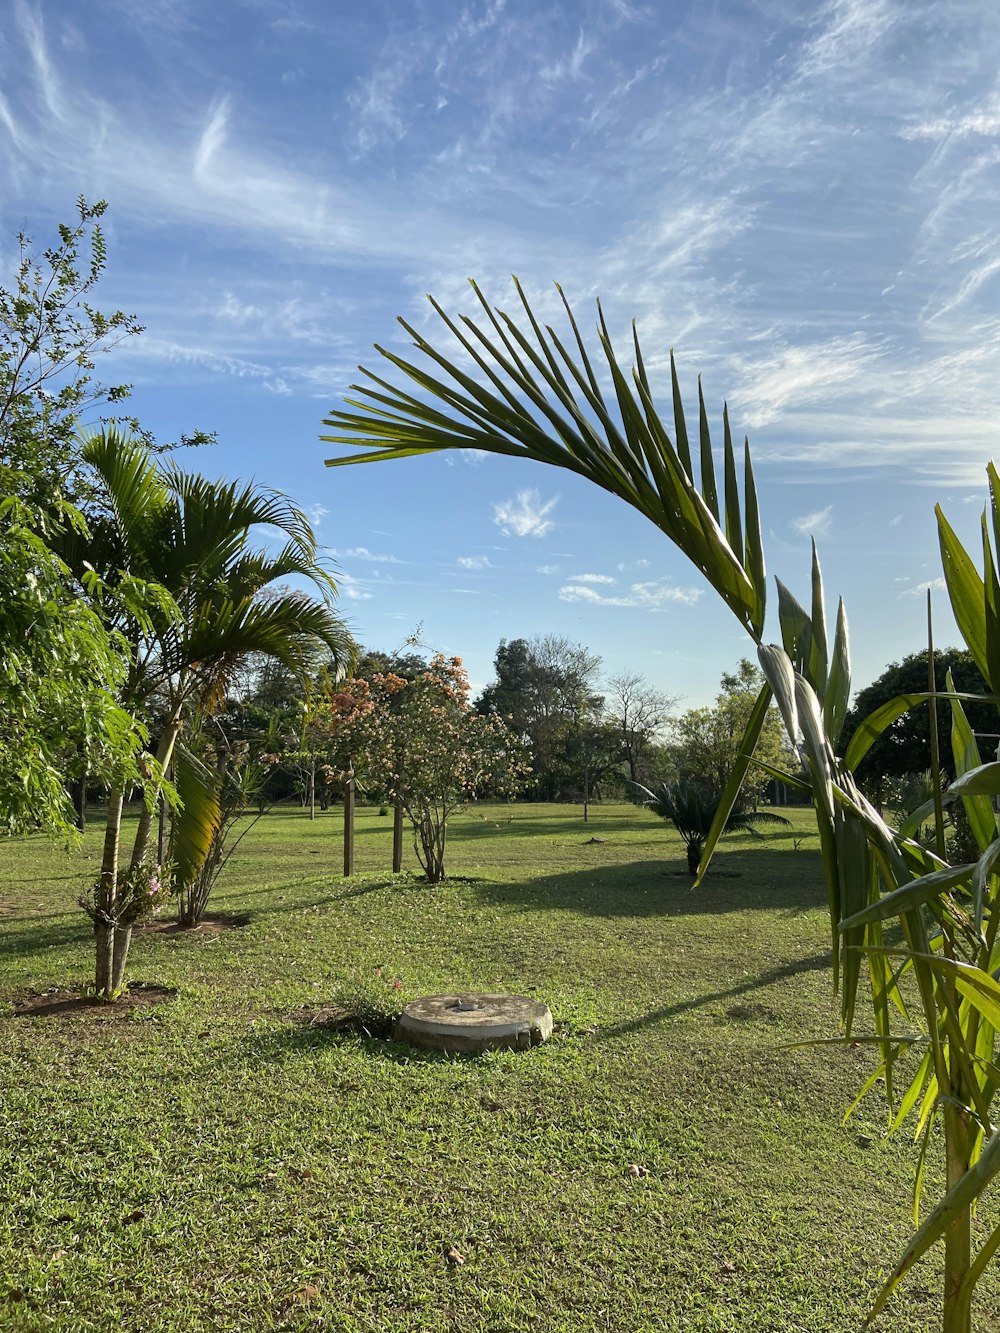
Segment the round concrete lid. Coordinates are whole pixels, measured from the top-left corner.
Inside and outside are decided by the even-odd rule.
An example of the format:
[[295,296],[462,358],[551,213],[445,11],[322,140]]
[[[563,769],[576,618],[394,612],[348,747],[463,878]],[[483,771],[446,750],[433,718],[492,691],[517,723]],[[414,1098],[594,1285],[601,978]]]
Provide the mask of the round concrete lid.
[[396,1039],[427,1047],[459,1052],[504,1048],[525,1048],[543,1042],[551,1035],[553,1020],[547,1005],[524,996],[475,992],[424,997],[407,1004],[396,1026]]

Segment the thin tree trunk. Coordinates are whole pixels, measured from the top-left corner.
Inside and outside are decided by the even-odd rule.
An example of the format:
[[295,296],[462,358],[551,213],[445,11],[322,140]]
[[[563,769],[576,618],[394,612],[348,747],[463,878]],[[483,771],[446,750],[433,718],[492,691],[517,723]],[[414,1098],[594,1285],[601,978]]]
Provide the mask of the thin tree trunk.
[[125,968],[131,941],[133,927],[131,922],[117,926],[114,931],[112,954],[112,994],[116,996],[124,990],[125,980]]
[[109,797],[108,810],[99,886],[95,905],[97,914],[95,918],[95,990],[108,1002],[114,997],[113,973],[114,949],[114,916],[117,903],[117,876],[123,796],[122,789],[113,789]]
[[309,789],[310,821],[315,821],[315,807],[316,803],[315,790],[315,775],[316,765],[315,756],[312,756],[311,763]]
[[[965,1281],[971,1265],[971,1209],[968,1205],[958,1214],[945,1233],[945,1276],[942,1333],[972,1333],[971,1306],[973,1287]],[[947,1159],[947,1189],[951,1189],[969,1171],[970,1141],[967,1111],[952,1104],[946,1104],[943,1109]]]
[[87,770],[84,769],[78,781],[76,796],[76,826],[80,832],[85,831],[86,823],[87,781]]
[[355,790],[353,762],[349,760],[344,796],[344,827],[343,870],[345,878],[354,874],[354,836],[355,814]]
[[[149,848],[153,821],[153,810],[156,804],[155,799],[152,806],[145,804],[141,812],[130,862],[130,869],[134,870],[142,863]],[[161,737],[156,756],[161,771],[165,772],[171,761],[174,746],[181,729],[181,721],[179,717],[174,717],[168,723]]]
[[402,869],[403,843],[403,808],[401,800],[397,798],[394,802],[393,817],[393,842],[392,865],[393,873],[399,873]]

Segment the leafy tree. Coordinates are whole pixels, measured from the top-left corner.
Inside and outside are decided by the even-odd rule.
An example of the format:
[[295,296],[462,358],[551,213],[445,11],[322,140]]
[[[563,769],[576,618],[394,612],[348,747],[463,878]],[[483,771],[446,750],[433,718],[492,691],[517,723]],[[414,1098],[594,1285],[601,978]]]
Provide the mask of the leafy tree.
[[[126,579],[169,591],[171,601],[143,622],[126,612],[114,626],[130,645],[131,659],[121,693],[124,704],[138,717],[156,697],[162,709],[158,745],[149,768],[149,790],[126,868],[118,870],[123,786],[111,791],[101,874],[91,909],[97,938],[96,990],[111,1001],[121,992],[133,924],[146,905],[147,868],[154,799],[190,712],[222,699],[236,665],[251,652],[273,656],[306,679],[325,650],[344,669],[351,659],[354,644],[332,607],[333,582],[317,562],[315,540],[304,514],[285,496],[249,485],[215,482],[159,464],[146,447],[111,428],[88,440],[83,453],[107,499],[106,516],[94,522],[89,538],[66,543],[65,555],[78,574],[93,566],[110,581]],[[277,554],[269,555],[248,546],[249,530],[262,523],[278,529],[287,540]],[[319,598],[282,586],[293,576],[311,580],[320,592]],[[177,815],[177,821],[198,819],[193,801]]]
[[494,714],[504,719],[532,755],[533,776],[528,793],[536,800],[557,799],[569,792],[576,794],[583,790],[586,748],[580,730],[598,722],[604,705],[596,683],[601,659],[562,636],[549,635],[526,640],[501,641],[495,656],[496,680],[487,686],[474,704],[481,715]]
[[78,199],[76,224],[60,224],[58,242],[37,255],[28,236],[18,235],[20,254],[12,291],[0,289],[0,476],[11,491],[51,512],[68,497],[80,499],[79,417],[88,405],[100,402],[118,404],[129,396],[128,385],[106,386],[92,379],[96,355],[142,329],[134,317],[119,310],[107,315],[90,305],[89,297],[106,268],[106,247],[99,221],[108,207],[104,201],[89,206],[83,198]]
[[[891,801],[908,779],[929,769],[931,761],[930,744],[930,704],[925,704],[901,714],[876,738],[857,768],[858,781],[879,807]],[[928,680],[927,655],[925,651],[911,654],[889,665],[876,680],[856,695],[847,716],[840,745],[841,753],[845,751],[862,720],[896,697],[926,691]],[[943,683],[949,670],[959,691],[975,695],[989,693],[971,653],[964,649],[950,648],[935,651],[936,680]],[[984,751],[995,751],[1000,731],[996,706],[985,703],[965,703],[965,713]],[[950,705],[943,699],[937,702],[939,735],[946,736],[950,726]]]
[[618,734],[621,755],[627,767],[629,780],[634,783],[647,775],[647,768],[653,748],[662,736],[676,704],[676,699],[656,689],[640,673],[626,672],[611,677],[608,681],[606,715],[608,721]]
[[85,765],[96,781],[123,783],[138,780],[142,735],[115,696],[127,673],[128,647],[120,637],[108,633],[98,613],[79,596],[66,567],[29,525],[18,521],[27,508],[11,497],[0,502],[0,589],[4,608],[0,621],[0,831],[9,834],[45,830],[71,836],[75,818],[65,785],[74,765]]
[[374,673],[370,680],[349,681],[330,700],[330,736],[337,741],[342,756],[352,758],[359,777],[370,792],[387,800],[399,799],[413,828],[415,854],[430,884],[444,879],[448,821],[456,810],[479,795],[502,797],[513,793],[526,768],[518,740],[497,715],[484,716],[469,708],[469,683],[460,659],[434,654],[425,672],[408,680],[393,673]]
[[[704,849],[722,802],[722,792],[709,792],[701,785],[686,780],[670,784],[662,784],[654,790],[638,785],[643,797],[642,804],[672,824],[685,844],[689,874],[697,876]],[[743,832],[757,837],[757,826],[763,824],[788,826],[790,821],[779,815],[763,811],[732,809],[728,815],[723,830],[724,834]]]
[[[12,289],[0,288],[0,496],[0,718],[0,828],[9,833],[39,828],[69,834],[73,820],[63,783],[72,773],[120,783],[138,778],[137,758],[142,739],[128,713],[119,707],[115,692],[126,671],[126,645],[107,632],[99,614],[79,597],[79,588],[50,545],[59,533],[83,533],[87,524],[69,499],[81,496],[77,431],[79,414],[89,402],[117,402],[127,395],[127,386],[105,388],[90,378],[97,354],[140,328],[133,317],[118,311],[106,316],[90,304],[89,297],[105,266],[105,248],[98,221],[106,205],[89,206],[80,199],[76,226],[60,226],[58,242],[38,255],[24,234]],[[94,598],[113,596],[92,573],[88,584]],[[132,600],[137,615],[143,615],[139,599]]]
[[[701,784],[711,791],[723,793],[738,762],[744,735],[755,704],[765,682],[762,672],[747,659],[741,659],[735,672],[723,673],[720,692],[713,707],[688,710],[673,722],[671,729],[671,750],[677,774],[682,780]],[[771,707],[767,712],[755,752],[755,759],[772,767],[781,766],[784,756],[782,723],[777,710]],[[763,799],[770,777],[758,769],[748,772],[742,788],[741,807],[755,807]]]
[[[637,333],[631,376],[618,360],[599,307],[600,377],[595,371],[568,304],[569,338],[542,327],[518,286],[526,326],[491,308],[474,285],[488,328],[435,309],[467,358],[485,370],[489,384],[479,383],[404,322],[431,369],[391,355],[391,364],[420,387],[415,395],[368,371],[346,408],[331,415],[329,440],[361,451],[330,461],[338,464],[391,459],[450,448],[473,448],[554,465],[587,478],[643,513],[696,565],[754,643],[766,681],[753,707],[741,752],[708,835],[699,874],[703,873],[735,801],[774,697],[790,739],[801,751],[819,830],[830,912],[835,982],[841,993],[845,1040],[851,1040],[862,973],[868,974],[875,1030],[870,1039],[879,1061],[863,1092],[882,1082],[895,1129],[919,1106],[926,1150],[935,1124],[943,1128],[946,1193],[919,1226],[873,1304],[868,1323],[883,1309],[901,1279],[939,1240],[945,1243],[941,1333],[971,1333],[973,1293],[979,1276],[1000,1247],[1000,1227],[973,1248],[973,1206],[1000,1170],[1000,1129],[992,1120],[1000,1081],[995,1036],[1000,1025],[1000,883],[996,818],[990,797],[1000,791],[997,767],[983,764],[959,699],[952,699],[952,751],[957,775],[947,796],[962,802],[975,838],[979,861],[954,865],[888,826],[860,788],[854,774],[870,742],[897,716],[926,699],[925,693],[902,696],[861,725],[842,758],[837,753],[851,694],[847,614],[841,602],[829,636],[822,574],[814,547],[807,608],[778,580],[779,644],[764,642],[767,588],[756,484],[746,447],[742,496],[727,413],[723,414],[722,481],[717,480],[707,415],[700,401],[697,468],[676,375],[671,362],[672,428],[657,410]],[[1000,578],[1000,473],[989,465],[990,504],[983,517],[984,557],[982,574],[940,510],[936,511],[945,578],[958,628],[992,694],[1000,693]],[[898,1056],[908,1050],[919,1057],[902,1100],[897,1103]],[[884,922],[898,922],[901,945],[887,951]]]

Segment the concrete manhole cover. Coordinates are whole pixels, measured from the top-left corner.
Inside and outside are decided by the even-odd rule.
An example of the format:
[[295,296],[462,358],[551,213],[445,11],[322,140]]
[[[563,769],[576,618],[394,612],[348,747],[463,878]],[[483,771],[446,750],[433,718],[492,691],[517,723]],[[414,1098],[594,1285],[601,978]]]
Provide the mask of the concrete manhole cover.
[[395,1038],[411,1044],[454,1052],[474,1052],[487,1049],[509,1048],[524,1049],[541,1043],[551,1035],[553,1022],[551,1013],[547,1005],[523,996],[474,992],[424,997],[408,1003],[396,1025]]

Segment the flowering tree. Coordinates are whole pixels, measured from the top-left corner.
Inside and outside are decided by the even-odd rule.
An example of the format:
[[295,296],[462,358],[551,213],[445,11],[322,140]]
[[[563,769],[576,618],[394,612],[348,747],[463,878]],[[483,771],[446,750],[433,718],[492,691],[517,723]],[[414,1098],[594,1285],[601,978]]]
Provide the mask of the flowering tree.
[[400,802],[413,827],[415,854],[430,883],[443,880],[448,819],[461,805],[480,795],[509,796],[528,769],[523,748],[499,717],[479,715],[469,708],[469,682],[459,657],[433,656],[427,670],[409,681],[391,672],[374,674],[369,680],[351,680],[331,695],[328,706],[329,729],[338,765],[346,769],[350,760],[363,786],[373,795]]

